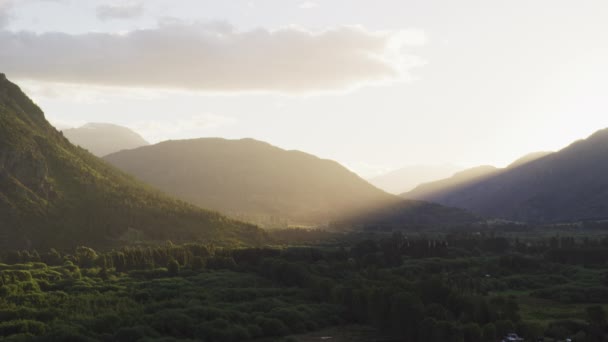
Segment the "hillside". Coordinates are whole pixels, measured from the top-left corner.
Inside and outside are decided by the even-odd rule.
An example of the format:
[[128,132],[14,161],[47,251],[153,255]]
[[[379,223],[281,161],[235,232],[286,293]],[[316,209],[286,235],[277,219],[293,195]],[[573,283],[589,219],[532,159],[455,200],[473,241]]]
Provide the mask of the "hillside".
[[512,166],[488,177],[434,196],[437,203],[468,209],[483,215],[514,220],[537,222],[556,222],[603,219],[608,218],[608,157],[608,129],[604,129],[555,153],[549,154],[527,163]]
[[173,240],[230,241],[250,243],[256,242],[263,234],[255,227],[225,218],[218,213],[207,211],[168,197],[142,184],[80,148],[74,146],[47,122],[42,111],[14,84],[0,73],[0,246],[13,248],[50,246],[55,247],[68,247],[83,244],[94,246],[107,246],[135,240]]
[[368,180],[371,184],[387,192],[395,194],[400,194],[411,190],[418,185],[429,182],[446,178],[459,171],[458,167],[451,165],[414,165],[401,168],[379,176],[377,176]]
[[[174,196],[201,206],[214,209],[235,217],[269,227],[280,227],[290,225],[315,225],[324,224],[395,206],[409,206],[406,201],[377,189],[336,162],[322,159],[299,151],[288,151],[254,139],[229,140],[213,138],[169,141],[150,146],[115,153],[105,157],[108,162],[150,184]],[[405,222],[415,221],[416,210],[408,210],[394,220]],[[443,216],[437,210],[438,220]]]
[[127,149],[131,149],[143,146],[149,145],[149,143],[137,133],[127,127],[106,123],[88,123],[80,127],[62,130],[65,137],[73,144],[83,148],[95,155],[101,157],[111,153]]
[[422,184],[408,192],[401,194],[403,198],[427,201],[438,203],[443,203],[445,200],[444,196],[448,196],[453,192],[457,191],[470,185],[480,182],[485,179],[528,163],[548,155],[553,152],[533,152],[519,158],[510,164],[505,168],[499,168],[488,165],[479,166],[458,172],[448,178]]
[[401,197],[408,199],[424,200],[432,202],[441,203],[444,195],[463,187],[486,178],[500,171],[498,168],[488,165],[484,165],[464,170],[456,173],[448,178],[422,184],[416,187],[411,191],[401,194]]

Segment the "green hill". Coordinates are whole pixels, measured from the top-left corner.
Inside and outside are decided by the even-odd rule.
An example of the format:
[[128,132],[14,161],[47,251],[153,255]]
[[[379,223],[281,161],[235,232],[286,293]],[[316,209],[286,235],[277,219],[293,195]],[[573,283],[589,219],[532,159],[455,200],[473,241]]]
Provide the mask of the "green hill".
[[[392,222],[397,226],[420,221],[419,213],[424,212],[424,216],[434,216],[433,222],[452,220],[454,215],[445,216],[445,208],[424,203],[415,205],[376,188],[335,161],[327,160],[299,151],[288,151],[254,139],[230,140],[215,138],[170,141],[111,154],[104,159],[141,180],[177,197],[203,207],[215,209],[231,216],[270,227],[285,225],[320,225],[333,223],[337,221],[346,222],[353,226]],[[432,220],[423,220],[428,224]]]
[[25,247],[66,247],[84,244],[95,246],[104,246],[122,243],[128,240],[170,240],[232,241],[240,243],[256,243],[264,234],[256,227],[229,219],[217,213],[200,209],[190,204],[170,198],[144,185],[80,148],[74,146],[47,122],[42,111],[14,84],[0,73],[0,247],[20,248]]

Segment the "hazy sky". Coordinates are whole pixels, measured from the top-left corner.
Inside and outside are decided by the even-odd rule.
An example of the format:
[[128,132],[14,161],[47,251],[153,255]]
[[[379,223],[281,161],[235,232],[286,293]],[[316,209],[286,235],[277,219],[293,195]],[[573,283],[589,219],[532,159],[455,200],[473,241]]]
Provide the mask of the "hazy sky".
[[297,149],[339,161],[364,176],[406,165],[427,164],[453,164],[467,166],[482,164],[504,165],[531,151],[555,150],[608,125],[608,0],[588,1],[529,0],[491,1],[320,0],[314,1],[279,0],[251,1],[163,0],[125,1],[69,0],[0,0],[0,71],[21,85],[43,108],[51,122],[58,126],[76,126],[89,122],[112,122],[133,128],[150,141],[211,136],[231,138],[252,137],[289,149]]

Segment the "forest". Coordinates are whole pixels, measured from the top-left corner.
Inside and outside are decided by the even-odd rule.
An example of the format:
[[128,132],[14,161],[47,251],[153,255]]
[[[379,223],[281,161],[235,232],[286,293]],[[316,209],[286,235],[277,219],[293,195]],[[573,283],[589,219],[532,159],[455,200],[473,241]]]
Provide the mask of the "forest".
[[[26,250],[3,253],[0,266],[0,336],[7,341],[303,341],[301,335],[333,327],[368,326],[375,341],[497,341],[507,334],[516,333],[527,341],[561,341],[569,338],[575,341],[605,341],[607,336],[608,274],[604,268],[608,258],[608,236],[598,231],[583,236],[575,234],[522,235],[462,232],[429,234],[365,233],[342,234],[300,229],[271,233],[276,245],[260,248],[230,248],[200,244],[182,244],[142,245],[102,251],[83,246],[67,251],[51,249],[47,251]],[[295,242],[289,245],[282,242],[287,239]]]

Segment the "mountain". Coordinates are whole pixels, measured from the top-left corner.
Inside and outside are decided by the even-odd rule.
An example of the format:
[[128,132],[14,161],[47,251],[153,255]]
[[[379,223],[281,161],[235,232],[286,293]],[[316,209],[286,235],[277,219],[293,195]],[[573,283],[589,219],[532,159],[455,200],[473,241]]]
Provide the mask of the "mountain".
[[420,184],[442,179],[448,177],[458,171],[458,167],[451,165],[415,165],[401,168],[379,176],[372,178],[368,180],[370,183],[378,188],[390,193],[396,194],[400,194],[411,190]]
[[[190,140],[170,141],[108,155],[104,159],[117,167],[162,190],[179,198],[201,206],[214,209],[235,217],[269,227],[280,227],[290,225],[318,225],[345,219],[366,213],[366,218],[375,217],[370,213],[392,207],[411,207],[408,202],[377,189],[361,178],[336,162],[322,159],[299,151],[287,151],[263,142],[251,139],[231,140],[216,138],[205,138]],[[415,210],[403,210],[401,215],[394,216],[395,220],[406,223],[415,221]],[[444,216],[437,211],[438,219]]]
[[527,154],[508,165],[506,169],[512,169],[523,165],[528,163],[546,156],[553,153],[554,152],[540,151],[539,152],[535,152]]
[[73,145],[58,131],[47,122],[42,111],[14,84],[0,73],[0,246],[4,248],[16,248],[71,247],[82,244],[92,246],[108,246],[135,240],[218,241],[233,241],[237,243],[254,243],[263,237],[263,233],[256,227],[229,219],[215,212],[200,209],[190,204],[173,199],[139,182],[84,150]]
[[553,152],[532,152],[518,159],[503,169],[488,165],[479,166],[458,172],[448,178],[419,185],[419,186],[408,192],[401,194],[403,198],[427,201],[438,203],[442,203],[446,200],[445,196],[449,196],[450,194],[468,186],[482,181],[497,174],[510,170],[548,155]]
[[519,221],[540,222],[558,222],[608,219],[608,128],[597,132],[586,139],[578,141],[555,153],[549,154],[523,164],[517,163],[492,175],[463,186],[423,198],[447,205],[468,209],[482,215]]
[[401,195],[402,198],[411,199],[422,200],[439,203],[443,202],[443,196],[455,190],[486,178],[496,173],[500,172],[500,169],[489,165],[484,165],[457,172],[448,178],[432,182],[421,184],[412,190]]
[[126,127],[116,125],[107,123],[88,123],[80,127],[63,130],[64,136],[75,145],[83,147],[95,155],[101,157],[106,155],[112,153],[127,149],[132,149],[150,144],[137,133]]

